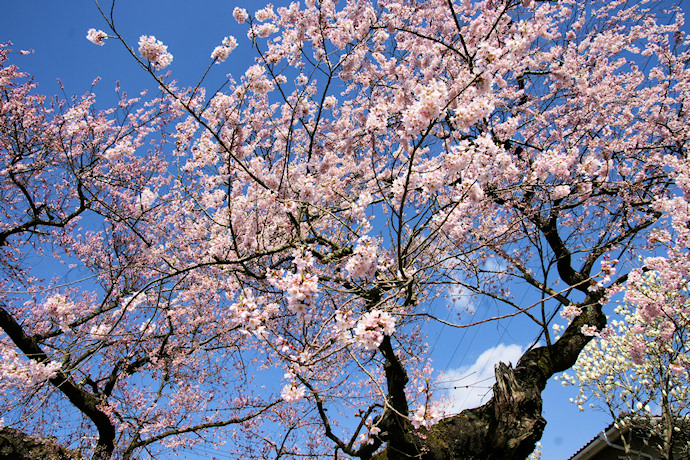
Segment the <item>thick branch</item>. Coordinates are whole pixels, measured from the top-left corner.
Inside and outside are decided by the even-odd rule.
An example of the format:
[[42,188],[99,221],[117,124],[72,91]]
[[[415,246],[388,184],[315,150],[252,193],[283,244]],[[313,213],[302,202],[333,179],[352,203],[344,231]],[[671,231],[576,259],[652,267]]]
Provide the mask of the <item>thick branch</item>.
[[[94,423],[99,434],[92,459],[108,459],[113,454],[115,437],[115,428],[106,414],[98,408],[102,401],[97,397],[79,388],[64,372],[58,371],[54,377],[50,379],[50,383],[66,396],[73,405]],[[30,359],[36,362],[44,364],[49,363],[50,359],[34,340],[25,333],[23,329],[9,313],[4,308],[0,306],[0,326],[20,350]]]
[[560,277],[568,284],[582,291],[586,291],[587,286],[582,284],[586,278],[572,268],[572,256],[558,232],[557,215],[553,214],[548,220],[538,215],[535,219],[535,223],[556,255],[558,272]]
[[387,383],[387,404],[382,417],[381,425],[383,432],[381,436],[387,441],[387,458],[391,460],[400,459],[417,458],[419,454],[417,439],[411,423],[407,417],[409,412],[405,391],[405,387],[409,379],[403,366],[393,349],[390,337],[385,336],[379,348],[385,359],[384,369]]

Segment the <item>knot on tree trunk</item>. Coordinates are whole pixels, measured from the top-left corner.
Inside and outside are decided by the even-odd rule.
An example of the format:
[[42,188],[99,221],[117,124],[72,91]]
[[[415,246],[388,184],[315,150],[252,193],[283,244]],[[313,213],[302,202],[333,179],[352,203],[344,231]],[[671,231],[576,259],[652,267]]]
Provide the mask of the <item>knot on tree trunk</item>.
[[497,423],[496,435],[493,441],[494,447],[493,451],[502,458],[523,458],[533,451],[535,443],[540,439],[546,422],[541,415],[542,409],[541,389],[535,380],[518,382],[512,368],[502,362],[495,367],[496,383],[494,387],[493,409],[495,419]]

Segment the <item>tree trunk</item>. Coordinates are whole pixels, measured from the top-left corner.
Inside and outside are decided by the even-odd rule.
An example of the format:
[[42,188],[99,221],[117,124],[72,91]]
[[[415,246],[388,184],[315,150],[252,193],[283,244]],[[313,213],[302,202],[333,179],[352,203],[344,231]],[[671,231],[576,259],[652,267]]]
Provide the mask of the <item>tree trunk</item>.
[[84,458],[77,453],[60,446],[54,438],[41,439],[32,437],[18,430],[6,427],[0,428],[0,458],[4,459],[21,460],[47,459],[56,460],[81,460]]
[[[541,438],[547,421],[542,416],[542,393],[550,377],[571,367],[584,347],[593,338],[582,334],[582,326],[589,325],[602,329],[607,322],[599,304],[600,295],[592,292],[580,306],[584,312],[574,319],[560,339],[550,346],[530,349],[522,356],[515,369],[501,362],[495,368],[496,382],[493,387],[493,397],[484,405],[445,419],[428,429],[409,433],[413,429],[410,423],[405,425],[408,432],[403,435],[391,433],[397,428],[392,425],[388,426],[388,443],[386,451],[376,456],[376,460],[399,460],[408,459],[431,460],[473,459],[492,460],[511,460],[526,459],[534,450],[536,444]],[[414,439],[413,443],[408,443],[408,452],[401,453],[399,449],[391,450],[390,439],[402,438],[407,440]]]

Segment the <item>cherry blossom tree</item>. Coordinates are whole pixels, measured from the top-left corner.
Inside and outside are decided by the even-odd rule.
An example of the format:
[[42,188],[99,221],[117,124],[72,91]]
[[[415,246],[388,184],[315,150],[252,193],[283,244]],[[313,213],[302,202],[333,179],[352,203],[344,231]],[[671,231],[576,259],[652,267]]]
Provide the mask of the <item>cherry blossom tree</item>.
[[[253,46],[257,62],[212,93],[202,81],[186,89],[174,82],[174,52],[155,36],[125,37],[117,29],[115,3],[102,11],[108,31],[89,29],[87,39],[106,50],[119,41],[155,83],[162,96],[139,101],[123,98],[119,111],[94,112],[92,96],[50,109],[3,55],[3,230],[2,329],[4,424],[59,437],[65,445],[98,459],[184,451],[203,441],[245,457],[527,458],[544,432],[541,393],[550,377],[571,367],[584,347],[605,328],[608,296],[622,287],[630,274],[612,264],[664,246],[687,214],[687,170],[689,59],[680,11],[660,11],[653,2],[497,1],[309,1],[304,6],[266,7],[251,14],[238,7],[232,16],[247,29],[248,41],[229,36],[209,48],[208,75],[222,71],[236,46]],[[538,338],[515,366],[498,365],[492,399],[479,408],[448,415],[433,394],[433,369],[426,363],[424,337],[433,326],[472,327],[471,316],[449,321],[436,312],[458,288],[498,303],[494,322],[520,315],[532,323],[519,332]],[[72,282],[33,278],[30,258],[75,264]],[[557,338],[550,330],[559,312],[572,320]],[[524,303],[510,292],[526,292]],[[63,413],[59,428],[50,422]]]

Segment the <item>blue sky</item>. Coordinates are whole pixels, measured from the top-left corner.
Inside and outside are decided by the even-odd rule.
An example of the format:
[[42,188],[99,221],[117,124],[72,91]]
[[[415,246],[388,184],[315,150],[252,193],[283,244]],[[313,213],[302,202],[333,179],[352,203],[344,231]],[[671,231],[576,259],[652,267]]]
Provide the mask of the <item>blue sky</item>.
[[[15,62],[24,70],[33,74],[40,83],[40,91],[47,92],[57,91],[56,78],[63,80],[67,94],[87,92],[95,77],[103,77],[97,96],[107,96],[118,79],[124,88],[134,91],[150,85],[149,77],[136,67],[122,46],[111,38],[104,47],[96,46],[84,39],[88,28],[108,29],[93,1],[71,0],[56,2],[39,0],[27,2],[13,2],[0,19],[0,40],[13,42],[13,50],[32,49],[36,52]],[[210,53],[225,36],[234,32],[240,40],[246,36],[245,28],[240,29],[232,17],[232,10],[241,3],[234,1],[223,2],[207,0],[196,2],[150,0],[145,2],[122,1],[117,4],[115,18],[120,32],[135,45],[140,34],[153,35],[168,45],[175,57],[170,69],[180,81],[190,84],[200,76],[210,62]],[[248,45],[247,41],[227,61],[213,70],[219,79],[232,70],[239,71],[238,61],[247,62]],[[101,5],[109,9],[109,2]]]
[[[14,51],[33,49],[32,55],[13,55],[12,62],[35,77],[41,93],[52,94],[60,91],[55,79],[62,80],[67,95],[87,93],[96,76],[103,79],[95,90],[101,108],[115,100],[113,90],[117,80],[131,95],[151,86],[150,77],[137,66],[120,44],[110,39],[104,47],[95,46],[84,38],[90,27],[108,30],[94,3],[86,0],[69,0],[55,1],[41,0],[19,1],[6,2],[0,20],[0,42],[12,41]],[[118,2],[115,17],[121,33],[134,45],[141,34],[154,35],[166,44],[175,57],[170,69],[183,85],[195,83],[209,64],[211,51],[228,35],[235,35],[240,45],[227,61],[213,68],[208,81],[221,81],[228,72],[239,76],[252,61],[245,26],[238,26],[232,17],[233,7],[240,6],[253,10],[263,7],[265,2],[200,0],[196,1],[166,0],[128,1]],[[490,323],[482,327],[459,330],[441,328],[429,337],[434,365],[439,370],[448,372],[448,387],[471,387],[454,389],[458,400],[470,400],[486,393],[490,383],[483,381],[496,359],[514,360],[534,337],[523,337],[518,319],[513,323]],[[576,392],[572,389],[564,389],[556,382],[551,382],[545,392],[544,415],[548,423],[542,442],[544,459],[566,459],[607,425],[609,421],[605,415],[590,410],[582,414],[569,400]],[[478,316],[488,311],[491,305],[476,305]]]

